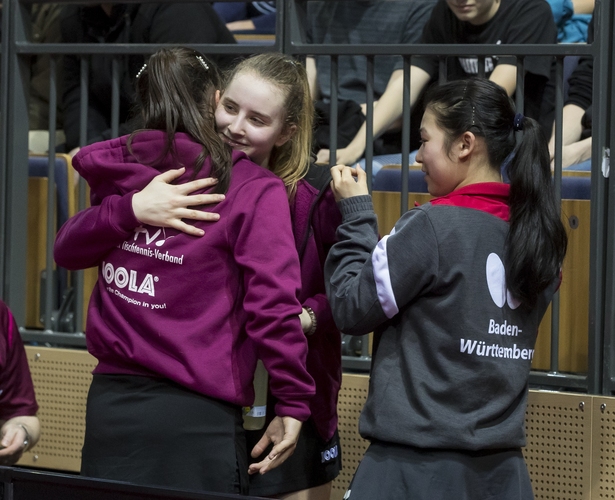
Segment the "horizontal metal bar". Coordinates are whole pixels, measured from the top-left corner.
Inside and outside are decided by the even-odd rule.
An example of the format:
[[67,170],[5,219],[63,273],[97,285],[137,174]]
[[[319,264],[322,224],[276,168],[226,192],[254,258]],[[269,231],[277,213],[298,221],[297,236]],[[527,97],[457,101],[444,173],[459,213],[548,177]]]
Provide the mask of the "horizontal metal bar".
[[[494,45],[490,46],[478,44],[387,44],[375,45],[319,44],[292,43],[293,53],[311,55],[391,55],[395,55],[472,56],[545,56],[592,55],[592,46],[587,44],[563,44],[559,45],[545,44],[526,44]],[[177,47],[177,43],[154,44],[86,43],[79,44],[67,43],[45,43],[15,42],[15,50],[19,54],[135,54],[152,53],[161,48]],[[265,48],[269,46],[256,46],[237,44],[190,44],[183,44],[200,51],[209,51],[222,54],[254,52],[254,48]]]
[[587,44],[521,44],[499,45],[465,44],[391,44],[369,45],[332,44],[313,44],[293,42],[290,49],[293,54],[318,55],[329,55],[333,54],[342,55],[426,55],[465,56],[469,55],[478,56],[541,56],[592,55],[592,46]]
[[36,342],[34,343],[52,344],[59,347],[86,347],[86,336],[82,333],[68,333],[56,332],[48,330],[33,330],[20,327],[19,329],[22,340],[26,343]]
[[361,371],[366,373],[370,371],[372,358],[368,356],[342,356],[342,368],[346,370]]
[[544,386],[559,388],[587,391],[587,376],[558,372],[545,372],[531,371],[530,374],[529,381],[530,387],[537,386],[545,387]]
[[172,48],[180,45],[189,47],[204,53],[221,54],[240,54],[253,53],[257,51],[271,51],[274,45],[260,45],[256,46],[239,44],[207,44],[185,43],[143,44],[85,43],[81,44],[65,43],[43,43],[15,42],[16,53],[22,55],[53,54],[73,54],[77,55],[94,54],[149,54],[163,48]]

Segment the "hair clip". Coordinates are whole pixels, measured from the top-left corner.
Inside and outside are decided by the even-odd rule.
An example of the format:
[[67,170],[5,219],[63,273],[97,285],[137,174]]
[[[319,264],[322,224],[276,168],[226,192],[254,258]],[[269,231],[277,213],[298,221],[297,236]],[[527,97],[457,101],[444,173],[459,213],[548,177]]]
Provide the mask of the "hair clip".
[[197,55],[196,57],[197,59],[201,64],[203,66],[205,70],[209,70],[209,66],[208,65],[205,61],[202,56]]
[[524,115],[520,113],[517,113],[514,118],[513,123],[513,130],[515,131],[519,131],[523,130],[523,125]]
[[145,63],[141,69],[139,71],[136,76],[136,79],[139,79],[142,74],[146,69],[147,67],[147,63]]

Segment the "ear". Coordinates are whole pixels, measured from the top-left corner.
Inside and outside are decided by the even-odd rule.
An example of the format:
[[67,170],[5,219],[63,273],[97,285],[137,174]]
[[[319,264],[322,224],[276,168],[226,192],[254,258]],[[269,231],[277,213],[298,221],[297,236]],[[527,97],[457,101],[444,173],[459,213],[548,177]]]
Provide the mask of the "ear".
[[463,161],[467,160],[471,155],[474,151],[476,147],[476,143],[477,137],[471,132],[466,130],[459,138],[457,142],[457,150],[458,158]]
[[280,147],[293,137],[297,131],[297,127],[294,123],[293,125],[286,126],[280,135],[275,143],[275,147]]
[[216,107],[218,106],[221,98],[221,94],[220,90],[216,90],[215,93],[215,103]]

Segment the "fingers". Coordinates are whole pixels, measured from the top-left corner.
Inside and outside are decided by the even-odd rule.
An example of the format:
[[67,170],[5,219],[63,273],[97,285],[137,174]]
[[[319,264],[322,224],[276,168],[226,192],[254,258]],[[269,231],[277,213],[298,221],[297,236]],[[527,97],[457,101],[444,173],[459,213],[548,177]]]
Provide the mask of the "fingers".
[[[210,177],[202,179],[199,179],[175,186],[176,192],[183,195],[188,195],[191,193],[211,187],[218,183],[218,179]],[[177,169],[172,169],[156,176],[154,180],[168,184],[169,184],[180,177],[185,173],[185,167]],[[212,196],[220,196],[223,198],[215,199],[216,202],[221,201],[225,197],[222,195],[209,195]],[[206,204],[208,201],[206,200],[202,203]]]
[[172,169],[165,172],[155,177],[158,180],[166,183],[170,183],[174,180],[181,176],[185,171],[185,167],[182,167],[178,169]]
[[361,168],[360,164],[357,163],[355,171],[356,172],[357,182],[367,182],[367,176],[365,171]]
[[194,180],[177,186],[179,193],[187,195],[197,191],[206,189],[215,185],[218,183],[218,179],[209,177],[207,178]]
[[265,433],[253,448],[251,454],[252,458],[256,458],[263,454],[269,445],[270,445],[271,441]]
[[186,194],[180,201],[179,205],[187,207],[190,206],[205,205],[209,205],[221,202],[225,199],[225,195],[221,194],[210,194],[192,195]]
[[283,441],[273,448],[272,450],[261,462],[250,464],[248,471],[249,474],[253,474],[258,473],[262,475],[279,466],[289,458],[295,450],[296,444]]

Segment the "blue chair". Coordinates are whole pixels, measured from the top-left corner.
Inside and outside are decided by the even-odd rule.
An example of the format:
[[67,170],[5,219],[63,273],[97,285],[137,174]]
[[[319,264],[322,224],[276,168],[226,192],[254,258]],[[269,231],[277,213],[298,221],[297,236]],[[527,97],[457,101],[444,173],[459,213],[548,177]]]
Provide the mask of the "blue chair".
[[[391,165],[397,165],[401,166],[402,160],[401,152],[398,154],[378,155],[373,157],[372,166],[372,175],[376,175],[383,167]],[[409,164],[412,165],[415,161],[417,151],[414,151],[409,154]],[[366,170],[366,164],[365,157],[358,162],[362,169]]]
[[591,178],[588,176],[562,176],[562,186],[561,195],[562,199],[568,199],[591,200]]
[[[69,180],[70,160],[68,156],[64,155],[58,155],[55,159],[54,171],[56,188],[57,212],[57,220],[58,228],[68,220],[70,207],[69,192]],[[47,156],[31,155],[28,160],[29,177],[47,178],[49,175],[49,164]]]
[[[44,292],[47,273],[44,263],[46,259],[46,251],[54,251],[45,247],[47,216],[46,188],[42,187],[37,191],[42,197],[39,203],[30,203],[30,210],[35,210],[34,217],[35,222],[33,227],[29,228],[27,287],[28,304],[26,316],[27,326],[37,328],[45,323],[44,313],[46,297]],[[55,157],[53,166],[55,181],[55,217],[56,229],[64,224],[75,211],[73,180],[73,171],[69,155],[60,154]],[[72,298],[72,293],[68,283],[68,270],[59,267],[54,270],[52,278],[54,282],[53,295],[50,299],[52,303],[52,316],[53,330],[70,331],[68,324],[62,324],[61,313]],[[28,159],[28,170],[30,179],[48,179],[50,171],[48,155],[31,155]]]
[[[377,173],[373,178],[372,189],[378,191],[385,191],[400,192],[401,190],[402,172],[400,168],[384,168]],[[428,193],[427,184],[425,181],[425,175],[422,171],[410,168],[408,178],[408,191],[418,193]]]

